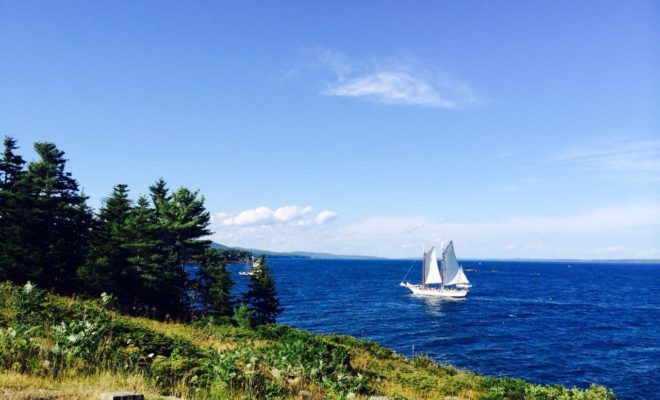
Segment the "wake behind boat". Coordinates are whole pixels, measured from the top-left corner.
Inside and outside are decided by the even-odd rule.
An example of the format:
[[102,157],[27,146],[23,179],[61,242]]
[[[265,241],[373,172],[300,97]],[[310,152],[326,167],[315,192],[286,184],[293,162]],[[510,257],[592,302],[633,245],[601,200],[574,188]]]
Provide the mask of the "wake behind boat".
[[[471,285],[462,268],[457,261],[454,250],[452,241],[451,240],[442,253],[442,260],[441,267],[439,269],[436,254],[435,247],[433,247],[427,252],[423,253],[422,284],[414,284],[407,282],[401,282],[399,285],[407,288],[416,295],[451,298],[466,298]],[[429,286],[433,284],[438,284],[441,286]]]

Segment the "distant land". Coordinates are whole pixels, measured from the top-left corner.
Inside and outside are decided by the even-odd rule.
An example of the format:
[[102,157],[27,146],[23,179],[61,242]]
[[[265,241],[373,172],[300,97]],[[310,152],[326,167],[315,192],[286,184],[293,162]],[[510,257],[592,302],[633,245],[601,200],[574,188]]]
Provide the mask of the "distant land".
[[660,263],[660,259],[545,259],[523,258],[513,258],[509,259],[499,258],[486,258],[482,259],[466,258],[461,261],[481,261],[510,262],[561,262],[590,263],[646,263],[655,264]]
[[[416,260],[420,258],[392,258],[358,255],[338,255],[330,253],[322,253],[302,251],[283,252],[279,252],[267,250],[238,247],[231,247],[218,243],[213,242],[210,247],[227,250],[231,249],[245,251],[249,252],[257,256],[265,255],[270,257],[287,258],[322,259],[342,259],[365,260],[386,260],[390,259],[411,260]],[[524,258],[513,258],[509,259],[503,258],[465,258],[460,261],[471,261],[520,262],[551,262],[600,263],[641,263],[660,264],[660,259],[546,259]]]
[[316,259],[343,259],[366,260],[384,260],[384,257],[379,257],[356,255],[337,255],[329,253],[320,253],[300,251],[284,252],[278,252],[266,250],[237,247],[231,247],[213,242],[210,247],[225,250],[236,250],[247,251],[257,256],[265,255],[271,257],[293,258]]

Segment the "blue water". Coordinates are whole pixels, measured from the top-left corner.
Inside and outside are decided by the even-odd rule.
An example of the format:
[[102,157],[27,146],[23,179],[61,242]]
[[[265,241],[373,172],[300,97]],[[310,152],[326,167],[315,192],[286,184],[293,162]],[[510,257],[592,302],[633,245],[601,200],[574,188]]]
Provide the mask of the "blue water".
[[[398,284],[414,261],[402,260],[320,260],[275,258],[268,260],[284,310],[278,321],[296,327],[316,332],[348,334],[373,340],[404,355],[425,354],[438,361],[492,376],[513,376],[539,383],[584,387],[593,382],[609,387],[622,399],[659,399],[660,393],[660,264],[638,263],[469,261],[461,262],[474,286],[466,300],[435,300],[414,297]],[[248,278],[235,274],[238,292],[244,289]],[[418,260],[408,279],[418,282],[420,265]],[[233,266],[235,272],[243,267]]]

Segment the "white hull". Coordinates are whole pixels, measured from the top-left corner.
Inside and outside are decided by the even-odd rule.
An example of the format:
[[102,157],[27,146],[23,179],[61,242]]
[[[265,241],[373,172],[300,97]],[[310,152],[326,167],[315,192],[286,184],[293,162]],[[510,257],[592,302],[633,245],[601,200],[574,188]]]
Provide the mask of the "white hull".
[[409,289],[415,295],[435,297],[456,298],[465,298],[468,293],[468,288],[462,288],[452,289],[444,287],[442,288],[438,288],[413,284],[406,282],[401,282],[400,285]]
[[239,271],[239,275],[246,276],[253,276],[254,274],[254,272],[250,271],[249,272],[241,271],[240,273]]

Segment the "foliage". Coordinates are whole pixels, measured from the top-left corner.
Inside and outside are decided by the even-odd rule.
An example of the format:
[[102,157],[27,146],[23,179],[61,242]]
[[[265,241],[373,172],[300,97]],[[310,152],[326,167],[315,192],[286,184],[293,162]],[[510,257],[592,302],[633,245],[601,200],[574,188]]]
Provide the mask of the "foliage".
[[233,321],[235,322],[237,326],[243,329],[252,329],[252,319],[253,311],[249,309],[246,303],[242,302],[240,306],[234,309]]
[[204,198],[196,191],[180,188],[171,193],[162,177],[150,188],[151,202],[143,196],[135,204],[129,197],[127,184],[117,184],[94,216],[86,203],[87,197],[80,191],[78,183],[66,169],[65,154],[52,143],[44,142],[35,143],[34,147],[40,159],[28,164],[15,152],[18,147],[15,139],[6,137],[0,163],[0,278],[23,284],[29,280],[43,287],[67,294],[80,293],[95,297],[104,292],[112,294],[116,301],[115,306],[125,312],[162,318],[190,318],[196,307],[196,295],[206,294],[210,304],[201,312],[230,318],[232,311],[231,299],[226,294],[231,287],[231,281],[224,265],[227,255],[219,250],[206,269],[209,287],[202,287],[190,280],[184,269],[188,262],[202,262],[211,242],[201,238],[209,235],[209,214],[204,207]]
[[133,285],[125,284],[135,279],[129,270],[127,247],[127,221],[132,205],[128,195],[128,187],[124,184],[118,184],[113,188],[113,192],[104,202],[95,220],[95,225],[90,235],[90,244],[85,264],[78,272],[81,281],[85,283],[87,290],[93,293],[106,292],[114,293],[122,303],[127,303],[132,290],[126,289]]
[[204,302],[209,314],[216,318],[227,317],[231,317],[234,313],[234,306],[231,295],[231,291],[233,284],[230,273],[226,267],[226,262],[222,251],[216,249],[208,248],[203,253],[200,266],[200,284]]
[[43,142],[35,143],[34,148],[40,159],[28,164],[27,171],[23,169],[22,159],[13,153],[17,143],[8,137],[5,141],[5,151],[1,160],[3,180],[0,192],[0,218],[3,222],[0,232],[0,272],[2,277],[21,283],[30,280],[38,284],[66,293],[72,293],[75,288],[76,269],[82,264],[87,248],[88,233],[91,226],[91,212],[86,203],[87,197],[82,194],[76,181],[66,169],[66,160],[63,153],[53,143]]
[[243,295],[243,300],[253,312],[252,319],[255,325],[275,323],[277,316],[282,312],[276,291],[275,282],[270,274],[269,269],[264,256],[262,256],[254,266],[247,292]]
[[323,336],[280,325],[261,325],[255,331],[229,325],[213,326],[207,323],[196,326],[167,323],[120,315],[105,308],[106,300],[80,301],[49,295],[33,285],[22,287],[0,284],[0,375],[2,370],[43,377],[56,381],[70,377],[92,377],[107,374],[118,376],[135,376],[136,381],[145,382],[151,392],[188,398],[192,400],[227,398],[267,399],[272,398],[367,398],[372,395],[384,395],[392,399],[458,398],[468,399],[614,400],[612,392],[600,386],[593,385],[586,390],[558,386],[536,385],[512,378],[486,378],[450,367],[437,365],[424,356],[411,361],[383,349],[375,343],[344,336]]

